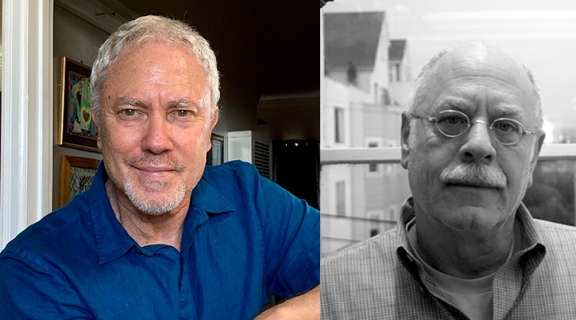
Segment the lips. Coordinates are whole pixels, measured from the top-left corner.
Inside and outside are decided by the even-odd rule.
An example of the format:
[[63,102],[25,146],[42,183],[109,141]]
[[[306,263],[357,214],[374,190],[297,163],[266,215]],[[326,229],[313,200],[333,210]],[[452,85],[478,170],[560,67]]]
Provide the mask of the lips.
[[151,181],[158,180],[162,180],[166,179],[177,171],[170,167],[159,167],[143,166],[141,167],[137,166],[133,166],[139,176],[146,180]]
[[157,172],[162,172],[175,171],[175,169],[167,167],[145,167],[133,166],[137,169],[141,171],[150,172],[152,173]]
[[503,187],[499,185],[493,184],[482,183],[474,182],[461,182],[463,181],[451,182],[449,181],[444,184],[449,187],[462,187],[475,188],[496,189],[502,189]]

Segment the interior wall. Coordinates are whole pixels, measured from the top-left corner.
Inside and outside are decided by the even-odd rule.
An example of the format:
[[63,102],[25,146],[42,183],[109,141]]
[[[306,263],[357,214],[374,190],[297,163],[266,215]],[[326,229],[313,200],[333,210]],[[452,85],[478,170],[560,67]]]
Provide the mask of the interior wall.
[[320,97],[309,97],[307,98],[294,98],[267,100],[261,101],[257,114],[259,118],[267,123],[259,125],[255,131],[268,137],[272,140],[301,140],[312,139],[320,141]]
[[54,11],[54,41],[53,45],[54,59],[54,101],[53,105],[54,117],[54,138],[53,179],[54,183],[53,194],[53,209],[58,208],[60,199],[60,179],[62,159],[62,155],[69,155],[97,159],[102,160],[101,153],[91,152],[57,145],[60,102],[61,65],[61,57],[64,56],[89,66],[91,66],[96,58],[98,49],[110,34],[98,28],[55,4]]

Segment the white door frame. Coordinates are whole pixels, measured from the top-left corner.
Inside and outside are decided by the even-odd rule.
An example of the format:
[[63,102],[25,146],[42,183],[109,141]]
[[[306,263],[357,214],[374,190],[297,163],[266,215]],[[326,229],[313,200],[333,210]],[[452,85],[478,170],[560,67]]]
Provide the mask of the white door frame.
[[52,210],[53,121],[53,0],[2,0],[2,89],[0,175],[0,250],[22,230]]

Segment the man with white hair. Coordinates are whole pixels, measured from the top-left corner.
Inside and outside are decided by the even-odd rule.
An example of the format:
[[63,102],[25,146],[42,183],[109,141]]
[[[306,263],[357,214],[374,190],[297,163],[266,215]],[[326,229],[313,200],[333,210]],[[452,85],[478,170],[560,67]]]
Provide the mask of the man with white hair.
[[576,319],[576,282],[574,278],[576,259],[576,228],[533,219],[521,201],[532,181],[532,175],[545,134],[542,130],[542,114],[539,94],[530,71],[513,56],[497,46],[472,43],[438,54],[423,69],[416,81],[409,109],[402,114],[401,141],[401,165],[408,170],[409,183],[413,195],[403,206],[398,226],[392,230],[325,258],[321,264],[322,295],[321,300],[322,318],[331,319]]
[[[155,16],[146,16],[124,24],[104,43],[94,64],[91,79],[93,118],[99,129],[98,144],[104,157],[90,189],[23,232],[0,253],[0,319],[66,319],[79,318],[102,319],[275,319],[319,319],[319,212],[260,175],[252,165],[236,161],[213,167],[205,165],[212,130],[218,121],[219,79],[215,57],[206,40],[190,27],[182,22]],[[266,302],[272,295],[289,300],[261,313]]]

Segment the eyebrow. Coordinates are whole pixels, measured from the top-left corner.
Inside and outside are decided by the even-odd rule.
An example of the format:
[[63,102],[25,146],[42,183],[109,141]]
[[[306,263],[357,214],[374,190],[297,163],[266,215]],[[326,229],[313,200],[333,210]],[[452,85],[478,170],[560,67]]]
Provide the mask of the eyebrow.
[[[138,107],[149,107],[149,104],[143,101],[138,99],[125,96],[120,96],[122,97],[117,98],[114,105],[117,106],[122,105],[126,105]],[[168,101],[168,108],[198,108],[198,104],[191,100],[183,98],[183,99]]]
[[122,96],[117,98],[114,104],[114,106],[127,105],[133,106],[144,107],[148,106],[148,104],[141,100],[125,96]]
[[[489,114],[495,114],[497,118],[503,118],[503,117],[515,119],[522,119],[525,115],[524,109],[515,104],[502,103],[494,106],[489,109]],[[436,106],[432,108],[432,113],[437,113],[441,111],[450,109],[453,110],[457,110],[465,113],[470,112],[471,108],[467,106],[468,100],[457,97],[449,97]]]
[[168,103],[168,107],[172,108],[176,107],[177,108],[197,108],[199,107],[198,103],[195,102],[191,100],[183,98],[183,99],[173,101],[169,101]]
[[432,113],[436,113],[445,110],[450,110],[467,111],[466,103],[467,103],[466,99],[461,98],[457,97],[449,97],[447,98],[446,98],[438,104],[432,106],[431,111]]
[[498,118],[505,117],[509,118],[518,119],[522,118],[526,115],[525,114],[524,110],[518,106],[514,105],[510,105],[505,104],[501,105],[497,105],[492,108],[492,113],[496,114]]

